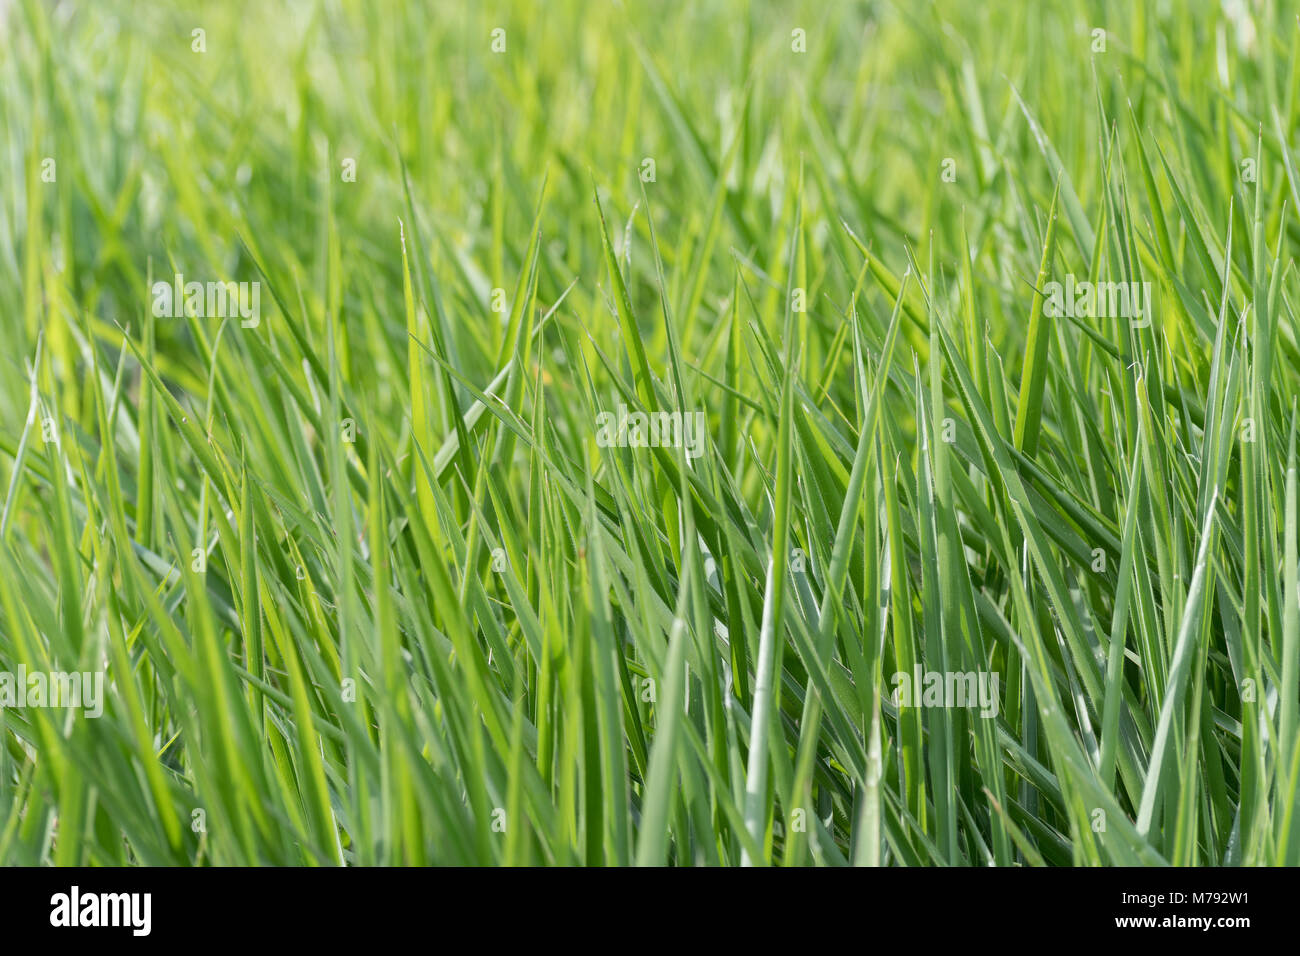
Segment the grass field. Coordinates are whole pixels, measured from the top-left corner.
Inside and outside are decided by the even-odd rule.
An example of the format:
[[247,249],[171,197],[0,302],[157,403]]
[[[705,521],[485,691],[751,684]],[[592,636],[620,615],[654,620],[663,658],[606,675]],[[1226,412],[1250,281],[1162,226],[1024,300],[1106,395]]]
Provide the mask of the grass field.
[[0,833],[2,864],[1280,865],[1300,863],[1300,621],[1297,564],[1300,36],[1294,11],[1274,0],[1103,2],[455,2],[80,3],[15,0],[0,5]]

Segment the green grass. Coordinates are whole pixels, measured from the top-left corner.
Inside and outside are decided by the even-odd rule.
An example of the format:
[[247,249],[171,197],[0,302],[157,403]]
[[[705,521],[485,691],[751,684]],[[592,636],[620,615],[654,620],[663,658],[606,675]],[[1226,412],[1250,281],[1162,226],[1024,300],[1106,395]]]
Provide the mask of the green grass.
[[[0,310],[0,671],[107,671],[104,714],[11,705],[0,714],[0,863],[31,864],[1279,865],[1300,863],[1300,647],[1296,486],[1300,28],[1282,4],[1053,2],[996,10],[966,3],[358,3],[176,4],[15,0],[0,13]],[[152,284],[180,273],[197,282],[260,282],[261,319],[154,316]],[[996,674],[996,710],[907,706],[892,677],[916,670]],[[619,410],[705,415],[702,442],[619,448],[598,443],[598,415]],[[1149,282],[1146,317],[1059,314],[1050,284]]]

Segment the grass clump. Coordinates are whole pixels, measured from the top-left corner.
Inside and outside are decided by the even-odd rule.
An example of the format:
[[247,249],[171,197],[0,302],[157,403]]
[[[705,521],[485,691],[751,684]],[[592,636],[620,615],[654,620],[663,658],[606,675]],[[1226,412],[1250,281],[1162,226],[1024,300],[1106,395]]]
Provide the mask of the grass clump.
[[[0,332],[10,347],[0,367],[0,671],[104,674],[103,713],[9,702],[0,715],[0,862],[32,864],[1260,865],[1300,861],[1296,492],[1298,31],[1277,5],[1046,3],[995,14],[960,3],[631,4],[303,5],[57,5],[18,0],[0,13]],[[224,299],[189,300],[185,281],[220,285]]]

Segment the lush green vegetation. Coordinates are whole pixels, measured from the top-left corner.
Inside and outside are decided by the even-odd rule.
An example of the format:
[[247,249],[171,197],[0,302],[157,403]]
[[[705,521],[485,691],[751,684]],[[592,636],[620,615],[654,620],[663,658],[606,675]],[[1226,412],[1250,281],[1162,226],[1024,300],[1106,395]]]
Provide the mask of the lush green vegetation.
[[[1295,15],[1277,3],[695,3],[169,4],[16,0],[0,16],[0,450],[0,671],[106,671],[104,713],[10,704],[0,719],[0,862],[65,864],[1280,864],[1300,861],[1296,445],[1300,68]],[[996,676],[994,707],[908,705],[894,674]],[[231,309],[156,308],[178,273],[187,281],[259,283],[256,322]],[[600,414],[679,413],[680,441],[601,441]],[[1107,284],[1129,298],[1075,299],[1073,289]]]

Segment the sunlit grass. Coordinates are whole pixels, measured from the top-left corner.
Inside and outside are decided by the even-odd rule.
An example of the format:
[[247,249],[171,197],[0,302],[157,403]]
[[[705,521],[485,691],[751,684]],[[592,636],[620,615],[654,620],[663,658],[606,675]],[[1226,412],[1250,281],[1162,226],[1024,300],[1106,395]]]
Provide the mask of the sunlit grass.
[[[17,0],[0,21],[0,494],[0,670],[107,672],[104,714],[9,705],[0,717],[0,862],[27,864],[1293,864],[1300,861],[1296,449],[1297,24],[1276,5],[1050,3],[991,9],[962,3],[466,3],[72,4]],[[155,312],[155,282],[258,283],[259,315]],[[896,674],[996,676],[984,706],[911,706]],[[678,441],[600,441],[602,412],[678,424]],[[1054,285],[1130,291],[1126,306],[1063,299]]]

